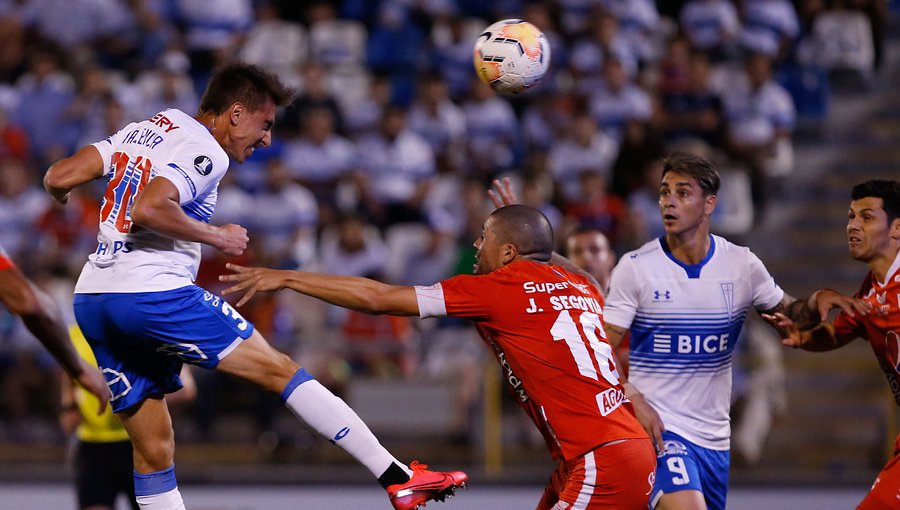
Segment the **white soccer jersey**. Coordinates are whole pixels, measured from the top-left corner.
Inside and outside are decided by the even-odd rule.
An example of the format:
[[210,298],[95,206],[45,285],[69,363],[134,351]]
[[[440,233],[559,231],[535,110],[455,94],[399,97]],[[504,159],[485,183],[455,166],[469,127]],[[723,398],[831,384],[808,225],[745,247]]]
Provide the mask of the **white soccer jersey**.
[[672,256],[663,238],[654,240],[625,255],[613,271],[604,315],[608,324],[630,329],[630,380],[659,414],[666,428],[703,447],[720,450],[729,449],[730,427],[729,417],[732,377],[732,353],[749,308],[770,309],[778,305],[784,294],[761,262],[748,248],[735,245],[721,237],[711,235],[710,250],[705,259],[696,265],[684,265]]
[[94,144],[107,166],[105,177],[109,180],[101,207],[97,250],[89,256],[76,285],[75,293],[123,292],[128,293],[169,290],[189,285],[194,281],[200,261],[200,243],[174,240],[132,224],[130,213],[135,198],[151,178],[163,177],[172,182],[179,191],[179,201],[185,213],[196,220],[208,222],[214,211],[218,184],[228,167],[229,158],[207,129],[192,117],[178,110],[168,109],[145,121],[130,124],[108,139]]

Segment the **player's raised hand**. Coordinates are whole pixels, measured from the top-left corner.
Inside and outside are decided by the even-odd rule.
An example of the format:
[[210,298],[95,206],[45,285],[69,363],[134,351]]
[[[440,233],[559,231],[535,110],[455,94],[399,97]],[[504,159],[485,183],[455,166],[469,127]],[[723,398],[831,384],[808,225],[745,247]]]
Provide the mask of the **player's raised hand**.
[[234,224],[228,224],[218,227],[220,237],[216,247],[225,254],[231,256],[238,256],[242,255],[248,244],[249,240],[246,229],[240,225]]
[[509,177],[504,177],[502,181],[496,179],[492,181],[492,188],[487,191],[488,196],[491,200],[496,208],[500,208],[506,206],[518,203],[517,197],[512,189],[512,186]]
[[80,360],[80,373],[76,374],[74,378],[77,382],[89,392],[98,398],[100,404],[97,415],[103,414],[108,404],[110,398],[110,394],[108,386],[104,377],[100,371],[83,360]]
[[817,310],[822,321],[826,320],[830,311],[835,308],[840,308],[843,312],[852,317],[856,314],[867,315],[871,310],[871,305],[869,302],[842,294],[832,289],[827,288],[816,291],[810,298],[810,308]]
[[219,280],[225,282],[237,282],[236,284],[226,289],[221,293],[225,295],[237,292],[245,291],[243,297],[237,302],[236,306],[241,306],[250,300],[257,292],[276,291],[284,288],[289,271],[255,267],[249,267],[228,263],[225,267],[234,273],[219,276]]
[[765,320],[777,330],[782,340],[782,344],[789,347],[798,348],[805,344],[800,331],[794,321],[781,312],[777,312],[773,314],[761,314],[761,317]]

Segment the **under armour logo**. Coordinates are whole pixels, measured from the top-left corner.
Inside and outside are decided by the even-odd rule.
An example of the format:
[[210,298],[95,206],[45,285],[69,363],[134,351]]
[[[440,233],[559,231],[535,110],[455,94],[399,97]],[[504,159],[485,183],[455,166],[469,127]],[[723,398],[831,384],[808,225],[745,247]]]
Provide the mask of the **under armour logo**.
[[333,438],[329,440],[332,444],[336,444],[336,442],[342,439],[348,435],[350,431],[349,427],[343,427],[343,428],[339,430],[337,434]]
[[655,292],[654,290],[654,299],[655,301],[666,300],[670,300],[671,298],[671,293],[669,290],[665,290],[661,291],[660,290],[656,290]]

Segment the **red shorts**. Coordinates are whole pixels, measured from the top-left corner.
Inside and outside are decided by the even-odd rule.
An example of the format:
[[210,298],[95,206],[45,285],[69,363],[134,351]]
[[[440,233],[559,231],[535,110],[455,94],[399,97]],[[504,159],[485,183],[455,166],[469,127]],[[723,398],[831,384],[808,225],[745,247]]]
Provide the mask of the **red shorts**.
[[581,457],[559,463],[546,488],[537,510],[647,510],[656,466],[656,454],[649,439],[631,439],[622,442],[602,446]]
[[[2,255],[0,255],[0,271],[15,267],[15,266],[11,260],[7,258]],[[0,250],[0,253],[2,253],[2,250]]]
[[877,476],[871,489],[867,495],[857,508],[857,510],[890,510],[900,508],[900,436],[898,436],[894,446],[893,455]]

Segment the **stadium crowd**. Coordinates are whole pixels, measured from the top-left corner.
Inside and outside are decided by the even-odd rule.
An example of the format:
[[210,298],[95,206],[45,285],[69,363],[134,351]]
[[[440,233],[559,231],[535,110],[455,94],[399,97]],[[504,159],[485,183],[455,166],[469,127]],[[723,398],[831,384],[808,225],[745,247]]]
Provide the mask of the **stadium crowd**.
[[[717,162],[724,182],[715,227],[738,238],[763,219],[774,182],[792,172],[792,140],[799,121],[826,116],[829,80],[846,73],[864,83],[880,65],[886,3],[878,0],[701,0],[655,3],[650,0],[427,0],[361,0],[296,2],[267,0],[0,0],[0,239],[14,261],[70,309],[73,279],[96,245],[97,213],[104,183],[74,194],[65,208],[54,203],[39,184],[48,165],[86,143],[101,140],[124,127],[125,119],[148,118],[167,106],[194,113],[211,71],[224,62],[240,60],[270,68],[301,91],[293,105],[278,116],[272,148],[258,152],[223,181],[213,222],[243,224],[250,232],[251,248],[239,263],[371,277],[398,284],[422,283],[470,271],[476,238],[490,209],[484,192],[492,178],[513,177],[523,203],[539,208],[552,221],[559,242],[577,228],[599,228],[620,254],[663,232],[656,204],[662,156],[673,149],[688,148]],[[278,348],[295,354],[321,379],[339,390],[352,376],[452,378],[460,382],[457,433],[464,440],[478,395],[482,350],[473,329],[452,319],[424,322],[366,315],[321,305],[296,294],[257,297],[244,312]],[[29,417],[55,418],[58,368],[12,316],[0,310],[0,413],[6,437],[27,437]],[[552,49],[550,71],[533,91],[518,97],[500,97],[474,76],[471,51],[477,35],[493,20],[522,17],[544,31]],[[216,398],[230,382],[211,372],[197,377],[202,398],[193,410],[199,429],[212,434]],[[226,259],[209,249],[197,282],[216,292]],[[278,403],[258,400],[260,431],[270,431]]]

